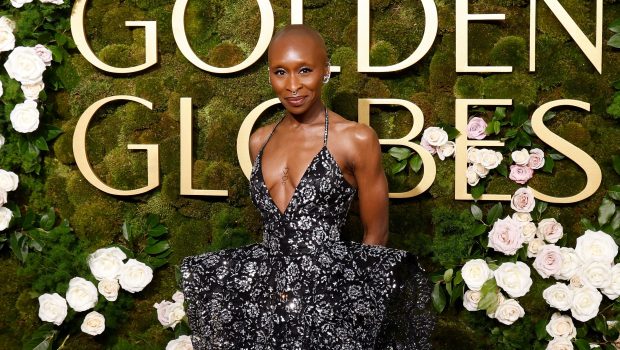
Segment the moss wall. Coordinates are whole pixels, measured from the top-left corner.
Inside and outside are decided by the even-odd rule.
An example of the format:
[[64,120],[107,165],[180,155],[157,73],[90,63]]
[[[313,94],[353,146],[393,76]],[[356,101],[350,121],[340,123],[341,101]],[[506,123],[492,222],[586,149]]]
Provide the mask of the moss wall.
[[[66,132],[55,141],[51,155],[45,159],[44,186],[25,187],[33,208],[42,210],[51,204],[67,219],[89,251],[120,241],[122,221],[148,213],[158,213],[171,232],[172,265],[186,256],[261,240],[259,214],[250,201],[247,181],[237,163],[235,137],[244,118],[256,105],[274,96],[267,82],[266,57],[238,74],[220,76],[204,72],[191,65],[176,48],[171,29],[172,0],[90,0],[85,20],[91,46],[100,58],[111,65],[130,66],[143,61],[143,30],[125,28],[125,20],[157,20],[159,63],[146,72],[120,77],[97,70],[76,52],[64,66],[68,76],[74,77],[69,89],[51,97],[62,117],[54,122]],[[539,1],[536,73],[528,73],[529,1],[521,0],[470,1],[470,13],[506,13],[506,20],[470,23],[470,65],[514,65],[512,74],[455,74],[455,1],[436,0],[440,29],[429,53],[412,68],[392,74],[363,74],[356,72],[356,0],[308,0],[304,2],[304,21],[324,35],[333,65],[341,65],[341,73],[332,78],[324,91],[324,101],[336,112],[352,120],[357,116],[357,98],[398,98],[412,101],[423,109],[426,127],[443,123],[454,125],[454,98],[509,98],[532,107],[561,98],[581,99],[592,104],[591,113],[572,110],[560,111],[547,127],[591,155],[603,169],[603,183],[597,194],[580,203],[552,208],[572,240],[582,231],[578,218],[594,215],[606,188],[620,179],[611,171],[610,155],[619,153],[620,126],[604,113],[613,93],[610,83],[620,78],[620,53],[607,46],[603,47],[603,73],[599,75],[548,9]],[[454,214],[469,209],[470,202],[454,201],[454,161],[437,162],[437,180],[427,192],[414,199],[390,201],[390,246],[420,254],[428,271],[441,271],[440,253],[458,251],[460,240],[446,239],[443,245],[432,244],[439,222],[456,227],[465,223]],[[206,63],[227,67],[241,62],[254,48],[261,20],[255,0],[190,0],[186,14],[186,30],[193,49]],[[95,101],[111,95],[134,95],[154,102],[153,112],[134,103],[114,105],[102,110],[91,123],[87,139],[88,155],[97,175],[107,184],[124,190],[146,185],[146,153],[126,150],[127,143],[157,143],[160,148],[161,187],[144,195],[120,198],[101,192],[88,183],[77,169],[72,152],[72,133],[82,112]],[[423,34],[424,18],[420,1],[406,0],[372,0],[371,64],[389,65],[403,60],[416,48]],[[28,279],[15,277],[16,263],[3,256],[0,310],[0,349],[17,348],[14,341],[31,332],[41,324],[36,315],[36,299],[31,299]],[[157,322],[153,304],[167,298],[176,290],[173,265],[158,271],[154,282],[137,299],[134,311],[116,333],[130,348],[143,349],[147,338],[163,347],[172,335]],[[445,311],[439,321],[435,343],[437,349],[487,349],[496,340],[488,334],[494,323],[484,316],[457,308]],[[179,196],[179,97],[192,97],[194,106],[193,187],[229,190],[229,198]],[[530,185],[551,195],[567,195],[575,192],[568,184],[584,184],[585,176],[571,161],[558,161],[553,175],[537,173]],[[411,127],[410,117],[401,109],[373,108],[372,125],[382,137],[399,137]],[[592,40],[594,32],[594,2],[583,0],[560,1]],[[358,209],[354,203],[343,239],[360,240],[362,236]],[[70,338],[66,348],[103,349],[105,345],[91,336],[75,335]],[[276,0],[272,2],[277,30],[290,21],[289,1]],[[604,41],[612,34],[605,27],[620,15],[620,2],[605,0]],[[415,176],[389,176],[391,191],[407,190],[420,179]],[[516,185],[499,180],[491,184],[491,191],[511,193]],[[540,307],[540,301],[525,302],[525,307]],[[385,153],[385,168],[394,161]],[[463,263],[454,254],[447,260]],[[272,117],[283,112],[272,108]],[[524,321],[524,332],[533,332]]]

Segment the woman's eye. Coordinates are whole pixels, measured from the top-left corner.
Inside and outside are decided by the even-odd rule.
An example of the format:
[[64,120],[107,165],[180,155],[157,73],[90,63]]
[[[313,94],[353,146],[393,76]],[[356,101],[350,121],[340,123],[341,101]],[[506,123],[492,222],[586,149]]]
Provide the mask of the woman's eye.
[[274,74],[278,75],[282,75],[280,73],[284,74],[282,73],[285,73],[281,70],[276,70]]
[[312,71],[308,68],[302,68],[301,70],[302,74],[304,72],[310,72]]

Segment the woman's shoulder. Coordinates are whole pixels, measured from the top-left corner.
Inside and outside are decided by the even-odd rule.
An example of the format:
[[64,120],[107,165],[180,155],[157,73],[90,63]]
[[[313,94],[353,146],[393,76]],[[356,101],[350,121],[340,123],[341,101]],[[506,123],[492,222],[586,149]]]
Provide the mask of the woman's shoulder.
[[329,120],[330,124],[330,131],[334,130],[338,136],[339,139],[353,146],[361,146],[369,143],[378,142],[378,137],[374,129],[368,125],[352,120],[350,120],[334,112],[331,112]]

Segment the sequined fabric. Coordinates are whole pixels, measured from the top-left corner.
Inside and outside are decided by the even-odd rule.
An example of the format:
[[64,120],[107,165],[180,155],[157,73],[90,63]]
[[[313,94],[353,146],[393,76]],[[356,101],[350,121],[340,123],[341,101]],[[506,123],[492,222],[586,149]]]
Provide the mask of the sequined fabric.
[[183,290],[187,304],[186,311],[192,333],[191,337],[194,349],[340,349],[344,350],[393,349],[430,349],[430,335],[434,325],[434,318],[430,306],[430,285],[414,255],[403,250],[338,240],[356,189],[349,185],[327,147],[328,116],[325,112],[324,146],[311,161],[284,212],[280,211],[272,199],[263,180],[261,162],[264,147],[281,120],[275,126],[256,158],[250,177],[250,190],[253,202],[260,211],[264,222],[263,242],[184,258],[181,264]]

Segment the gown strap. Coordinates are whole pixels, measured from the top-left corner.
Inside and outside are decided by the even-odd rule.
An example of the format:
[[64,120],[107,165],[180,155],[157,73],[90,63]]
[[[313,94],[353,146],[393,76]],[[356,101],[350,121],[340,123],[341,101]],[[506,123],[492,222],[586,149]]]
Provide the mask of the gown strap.
[[276,123],[265,141],[260,149],[259,153],[261,153],[265,147],[268,142],[275,131],[275,130],[279,124],[284,118],[287,115],[285,115],[279,119],[277,123]]
[[328,130],[328,114],[327,109],[328,108],[324,107],[325,113],[325,122],[324,139],[324,146],[328,145],[327,144]]

